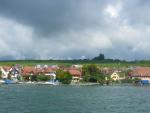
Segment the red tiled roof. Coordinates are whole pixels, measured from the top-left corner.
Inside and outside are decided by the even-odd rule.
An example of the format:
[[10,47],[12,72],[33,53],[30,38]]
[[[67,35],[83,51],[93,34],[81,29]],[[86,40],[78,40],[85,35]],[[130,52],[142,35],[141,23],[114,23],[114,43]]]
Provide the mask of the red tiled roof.
[[6,71],[8,71],[13,67],[9,66],[4,66],[2,68]]
[[49,72],[47,73],[52,72],[57,71],[54,69],[55,68],[49,67],[45,69],[45,72]]
[[141,67],[137,68],[131,72],[131,76],[150,76],[150,67]]
[[36,73],[36,69],[33,67],[29,66],[25,66],[22,70],[22,75],[28,75],[32,73]]
[[68,71],[71,75],[76,76],[81,76],[82,74],[79,70],[75,69],[69,69]]
[[34,74],[47,73],[53,72],[57,70],[56,69],[51,67],[45,68],[38,68],[27,66],[23,68],[22,71],[22,75],[28,75],[32,73]]

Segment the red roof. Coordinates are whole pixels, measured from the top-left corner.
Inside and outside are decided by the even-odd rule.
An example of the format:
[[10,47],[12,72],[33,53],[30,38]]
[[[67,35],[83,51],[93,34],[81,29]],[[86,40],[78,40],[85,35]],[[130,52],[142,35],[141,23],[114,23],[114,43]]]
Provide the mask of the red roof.
[[36,73],[36,69],[33,67],[29,66],[25,66],[22,70],[22,75],[28,75],[32,73]]
[[46,68],[43,70],[47,73],[54,72],[58,69],[50,67],[49,67],[47,68]]
[[69,69],[68,72],[73,76],[81,76],[82,74],[79,70],[75,69]]
[[56,69],[51,67],[45,68],[37,68],[29,66],[25,66],[22,70],[22,75],[28,75],[32,73],[33,74],[46,73],[55,72],[56,70]]
[[2,68],[6,71],[8,71],[13,67],[9,66],[4,66]]
[[143,76],[150,76],[150,67],[138,67],[140,68],[135,68],[137,69],[133,70],[133,72],[131,72],[131,76],[138,76],[136,77],[140,76],[138,77]]

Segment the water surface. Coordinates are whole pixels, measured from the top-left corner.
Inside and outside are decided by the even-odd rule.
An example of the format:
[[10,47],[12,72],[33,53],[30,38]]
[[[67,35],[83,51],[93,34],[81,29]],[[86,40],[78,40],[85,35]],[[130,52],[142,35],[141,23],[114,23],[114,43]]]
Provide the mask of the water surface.
[[0,88],[0,113],[150,113],[150,87],[146,87],[124,86],[59,86],[39,85],[1,85]]

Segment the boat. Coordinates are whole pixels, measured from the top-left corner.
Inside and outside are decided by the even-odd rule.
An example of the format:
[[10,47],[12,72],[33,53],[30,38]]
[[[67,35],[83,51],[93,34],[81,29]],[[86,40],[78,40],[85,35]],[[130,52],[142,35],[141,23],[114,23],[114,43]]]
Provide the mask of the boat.
[[57,81],[50,81],[52,80],[45,82],[42,84],[51,85],[59,85],[59,82]]
[[16,82],[12,80],[6,79],[4,80],[4,84],[16,84]]
[[4,84],[6,82],[4,80],[0,80],[0,84]]

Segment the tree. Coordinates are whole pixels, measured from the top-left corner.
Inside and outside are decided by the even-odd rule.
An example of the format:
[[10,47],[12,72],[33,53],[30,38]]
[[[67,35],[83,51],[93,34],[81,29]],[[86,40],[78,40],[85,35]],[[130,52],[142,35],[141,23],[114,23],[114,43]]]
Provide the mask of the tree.
[[29,76],[31,77],[31,81],[37,81],[37,77],[38,76],[34,75]]
[[99,70],[97,66],[98,65],[92,64],[88,66],[88,72],[90,75],[94,75],[100,72],[99,71]]
[[95,80],[94,74],[95,76],[97,74],[99,70],[95,64],[89,64],[91,65],[87,65],[83,66],[82,71],[82,73],[84,81],[89,82],[94,82]]
[[105,75],[104,74],[100,72],[101,73],[97,74],[97,82],[101,83],[99,84],[104,84],[105,82]]
[[92,64],[88,65],[83,66],[82,71],[83,75],[88,75],[86,74],[93,75],[99,72],[99,70],[97,66],[98,65]]
[[92,59],[95,60],[105,60],[105,58],[104,54],[98,54],[100,55]]
[[83,66],[82,72],[83,76],[83,80],[86,82],[100,82],[98,83],[103,84],[105,81],[105,75],[104,74],[100,72],[99,68],[96,66],[98,65],[93,64],[89,65]]
[[57,70],[56,75],[56,79],[60,81],[61,83],[66,84],[70,84],[72,80],[72,76],[69,72],[61,70]]
[[46,81],[50,80],[50,76],[42,75],[38,75],[37,77],[37,81]]
[[141,79],[137,78],[135,78],[132,80],[134,84],[139,84],[137,83],[141,82]]

